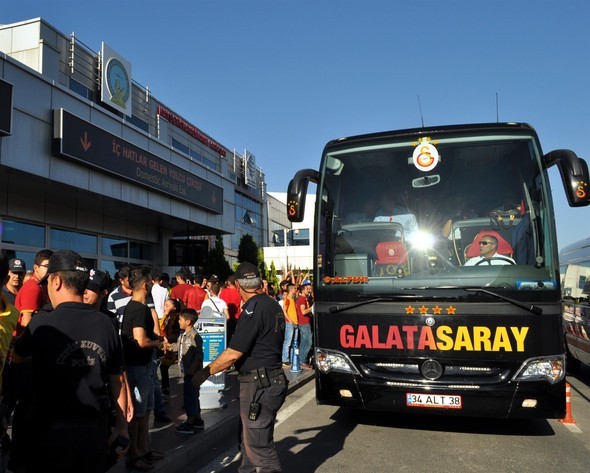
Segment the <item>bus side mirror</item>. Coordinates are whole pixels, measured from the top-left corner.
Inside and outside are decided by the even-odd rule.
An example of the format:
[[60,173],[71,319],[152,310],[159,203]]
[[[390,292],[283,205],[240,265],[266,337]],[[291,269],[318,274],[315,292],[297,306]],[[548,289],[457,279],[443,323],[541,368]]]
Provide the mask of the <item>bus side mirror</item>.
[[310,169],[304,169],[297,172],[294,177],[289,183],[287,195],[287,213],[288,219],[292,222],[302,222],[304,217],[304,212],[308,185],[310,181],[319,184],[320,175],[318,171]]
[[578,207],[590,205],[590,178],[587,164],[584,160],[580,158],[571,150],[563,149],[549,152],[543,157],[545,165],[548,168],[555,164],[557,164],[565,190],[569,205],[572,207]]

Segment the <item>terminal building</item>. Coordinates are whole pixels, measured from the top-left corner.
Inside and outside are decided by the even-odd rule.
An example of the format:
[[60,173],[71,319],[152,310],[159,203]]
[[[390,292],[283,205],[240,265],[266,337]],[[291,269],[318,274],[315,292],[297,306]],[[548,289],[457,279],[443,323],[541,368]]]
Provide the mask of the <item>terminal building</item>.
[[65,35],[41,18],[0,26],[0,216],[1,248],[11,256],[21,257],[31,269],[34,255],[41,248],[76,250],[96,268],[115,273],[122,263],[149,264],[156,271],[174,272],[184,265],[195,269],[203,264],[217,236],[222,236],[228,262],[235,263],[240,240],[244,234],[252,234],[259,247],[269,246],[268,209],[265,192],[265,176],[250,152],[238,153],[221,143],[159,100],[133,78],[131,61],[117,53],[115,45],[102,44],[97,52],[73,35]]

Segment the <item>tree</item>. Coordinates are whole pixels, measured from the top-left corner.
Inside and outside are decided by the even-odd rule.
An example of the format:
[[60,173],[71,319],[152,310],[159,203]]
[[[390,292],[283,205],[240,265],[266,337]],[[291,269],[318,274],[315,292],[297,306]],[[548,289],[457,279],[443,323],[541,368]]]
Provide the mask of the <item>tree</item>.
[[258,247],[252,235],[246,234],[240,239],[238,250],[238,254],[237,258],[239,263],[248,262],[258,267]]
[[274,287],[275,291],[278,291],[279,283],[277,272],[274,262],[275,261],[271,261],[270,268],[267,279],[270,287],[271,285]]
[[221,235],[217,235],[216,238],[215,247],[209,251],[207,269],[207,275],[216,274],[221,280],[225,280],[232,272],[229,264],[225,257],[225,252],[223,242]]
[[257,261],[257,265],[262,279],[264,279],[268,280],[267,276],[268,276],[267,272],[268,273],[266,264],[264,260],[264,253],[262,248],[258,249]]

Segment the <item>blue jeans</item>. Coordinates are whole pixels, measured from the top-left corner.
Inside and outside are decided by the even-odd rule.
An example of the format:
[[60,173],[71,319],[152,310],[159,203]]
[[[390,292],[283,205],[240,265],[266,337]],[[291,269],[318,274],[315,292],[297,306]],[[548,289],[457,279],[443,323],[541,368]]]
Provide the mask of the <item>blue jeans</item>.
[[143,417],[149,413],[154,407],[154,392],[153,369],[151,365],[145,366],[127,366],[126,369],[129,386],[132,392],[132,396],[134,409],[134,417]]
[[157,374],[159,363],[156,350],[154,350],[152,356],[151,366],[152,370],[152,376],[154,384],[154,412],[159,413],[164,411],[164,406],[162,396],[161,385]]
[[183,391],[183,395],[184,407],[188,418],[196,419],[200,419],[200,413],[201,411],[199,398],[200,390],[199,388],[192,385],[192,376],[186,375],[184,376]]
[[309,353],[312,343],[312,337],[311,324],[299,324],[300,340],[300,359],[301,363],[308,363],[308,357]]
[[290,363],[291,361],[293,352],[292,347],[293,343],[297,338],[298,333],[294,324],[286,322],[285,327],[285,334],[282,352],[282,363]]

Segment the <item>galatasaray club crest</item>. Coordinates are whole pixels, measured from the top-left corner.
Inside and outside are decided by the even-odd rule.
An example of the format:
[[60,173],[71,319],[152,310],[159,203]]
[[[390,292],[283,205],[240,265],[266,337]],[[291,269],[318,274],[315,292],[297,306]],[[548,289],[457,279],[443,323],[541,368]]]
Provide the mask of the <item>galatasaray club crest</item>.
[[413,153],[413,162],[416,168],[421,171],[426,172],[430,171],[436,167],[439,162],[440,158],[438,151],[434,145],[438,142],[432,141],[429,137],[419,138],[418,143],[411,143],[416,146]]

